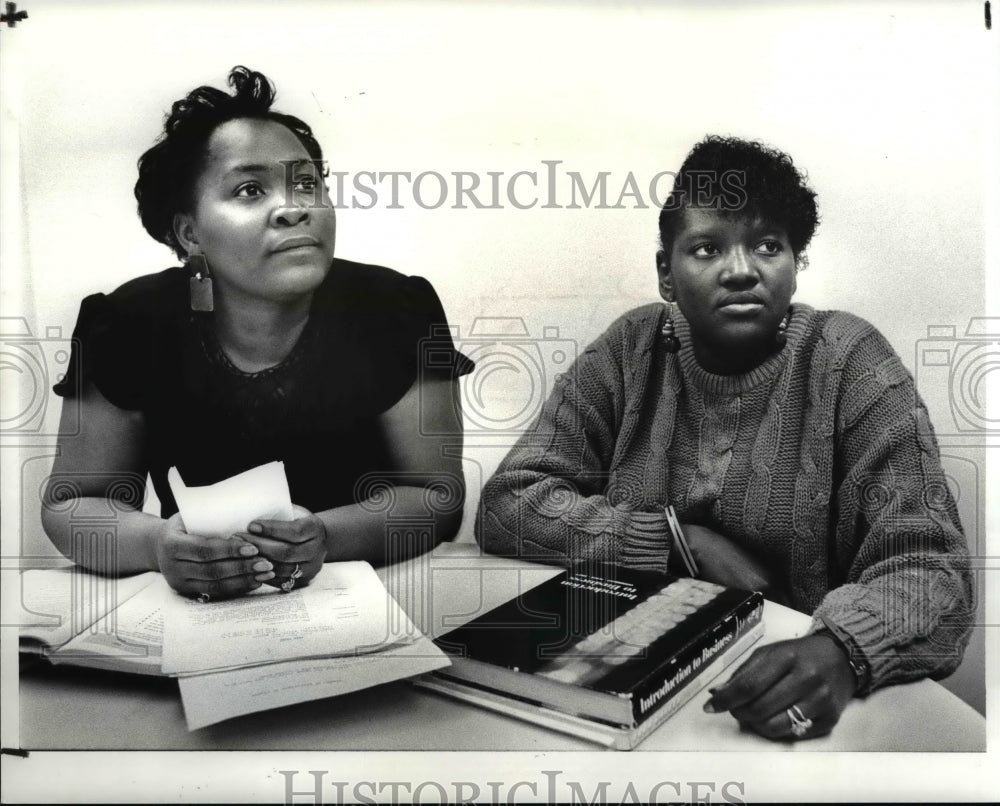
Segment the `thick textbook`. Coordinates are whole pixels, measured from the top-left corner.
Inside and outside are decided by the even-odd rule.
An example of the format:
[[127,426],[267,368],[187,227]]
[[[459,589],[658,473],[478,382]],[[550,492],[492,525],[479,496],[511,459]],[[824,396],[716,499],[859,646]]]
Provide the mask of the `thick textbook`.
[[452,665],[420,681],[428,688],[623,749],[631,748],[751,645],[763,633],[761,593],[738,590],[691,578],[681,578],[607,565],[594,565],[568,570],[435,641],[451,657]]
[[446,656],[416,629],[366,562],[328,563],[310,585],[287,594],[266,587],[238,599],[200,604],[174,593],[160,573],[151,572],[124,579],[97,576],[78,568],[26,571],[22,575],[21,651],[39,653],[54,662],[115,671],[178,676],[188,727],[193,730],[226,719],[271,708],[334,695],[424,673],[448,664]]

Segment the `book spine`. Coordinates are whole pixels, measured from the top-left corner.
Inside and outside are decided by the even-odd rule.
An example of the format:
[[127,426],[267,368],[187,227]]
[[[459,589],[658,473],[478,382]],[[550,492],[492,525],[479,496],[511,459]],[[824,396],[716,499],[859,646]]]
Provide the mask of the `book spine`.
[[763,608],[763,598],[759,593],[739,604],[713,629],[704,633],[677,652],[668,663],[661,667],[661,673],[653,675],[633,693],[632,702],[633,724],[638,724],[645,721],[662,708],[695,680],[720,656],[726,652],[761,621]]
[[620,750],[630,750],[634,748],[655,731],[731,665],[735,663],[764,633],[764,623],[761,621],[747,631],[728,649],[719,656],[701,673],[698,681],[693,685],[682,688],[665,705],[654,712],[651,717],[630,730],[622,731],[616,738],[612,746]]

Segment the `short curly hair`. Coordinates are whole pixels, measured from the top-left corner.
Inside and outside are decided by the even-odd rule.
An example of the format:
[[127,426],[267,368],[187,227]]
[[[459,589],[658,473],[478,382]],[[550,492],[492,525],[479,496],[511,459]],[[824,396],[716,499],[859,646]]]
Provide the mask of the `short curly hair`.
[[797,169],[789,155],[759,142],[709,134],[690,151],[675,178],[674,187],[661,209],[659,216],[660,244],[668,259],[684,209],[690,207],[711,209],[746,220],[761,219],[775,223],[786,230],[799,270],[807,265],[805,251],[819,223],[816,194],[807,184],[805,175]]
[[297,136],[312,160],[322,162],[322,151],[309,126],[299,118],[270,110],[276,94],[274,86],[264,74],[237,65],[229,73],[228,84],[234,91],[231,95],[215,87],[202,86],[189,92],[186,97],[175,102],[165,120],[163,135],[138,160],[138,178],[134,190],[140,218],[145,229],[154,239],[168,246],[183,260],[187,254],[174,233],[173,221],[175,213],[193,211],[195,186],[204,166],[209,138],[218,126],[234,119],[248,118],[274,121],[287,127]]

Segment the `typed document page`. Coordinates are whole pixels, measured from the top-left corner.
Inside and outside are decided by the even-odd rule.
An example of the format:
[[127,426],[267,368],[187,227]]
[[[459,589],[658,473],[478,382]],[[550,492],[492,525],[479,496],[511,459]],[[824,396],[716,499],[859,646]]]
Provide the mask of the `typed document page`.
[[163,651],[163,668],[166,673],[180,675],[295,659],[367,654],[396,643],[412,641],[419,634],[367,562],[328,563],[308,586],[285,593],[266,585],[250,595],[227,601],[201,603],[175,595],[169,605]]

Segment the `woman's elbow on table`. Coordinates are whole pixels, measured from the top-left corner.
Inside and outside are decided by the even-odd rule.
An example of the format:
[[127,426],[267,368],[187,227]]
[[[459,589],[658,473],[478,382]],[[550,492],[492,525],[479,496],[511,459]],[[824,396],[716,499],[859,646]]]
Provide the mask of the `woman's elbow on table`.
[[[81,547],[74,543],[72,519],[92,515],[99,520],[113,519],[118,539],[129,532],[133,514],[141,509],[146,490],[146,474],[141,447],[144,441],[145,425],[141,414],[121,408],[111,403],[93,383],[86,383],[80,393],[64,403],[57,453],[41,499],[41,521],[44,532],[56,548],[69,559],[79,562]],[[79,417],[78,433],[74,433],[73,417]]]
[[64,506],[55,507],[47,490],[51,487],[49,483],[41,506],[41,524],[45,534],[56,549],[68,559],[72,559],[71,540],[67,522],[68,518]]

